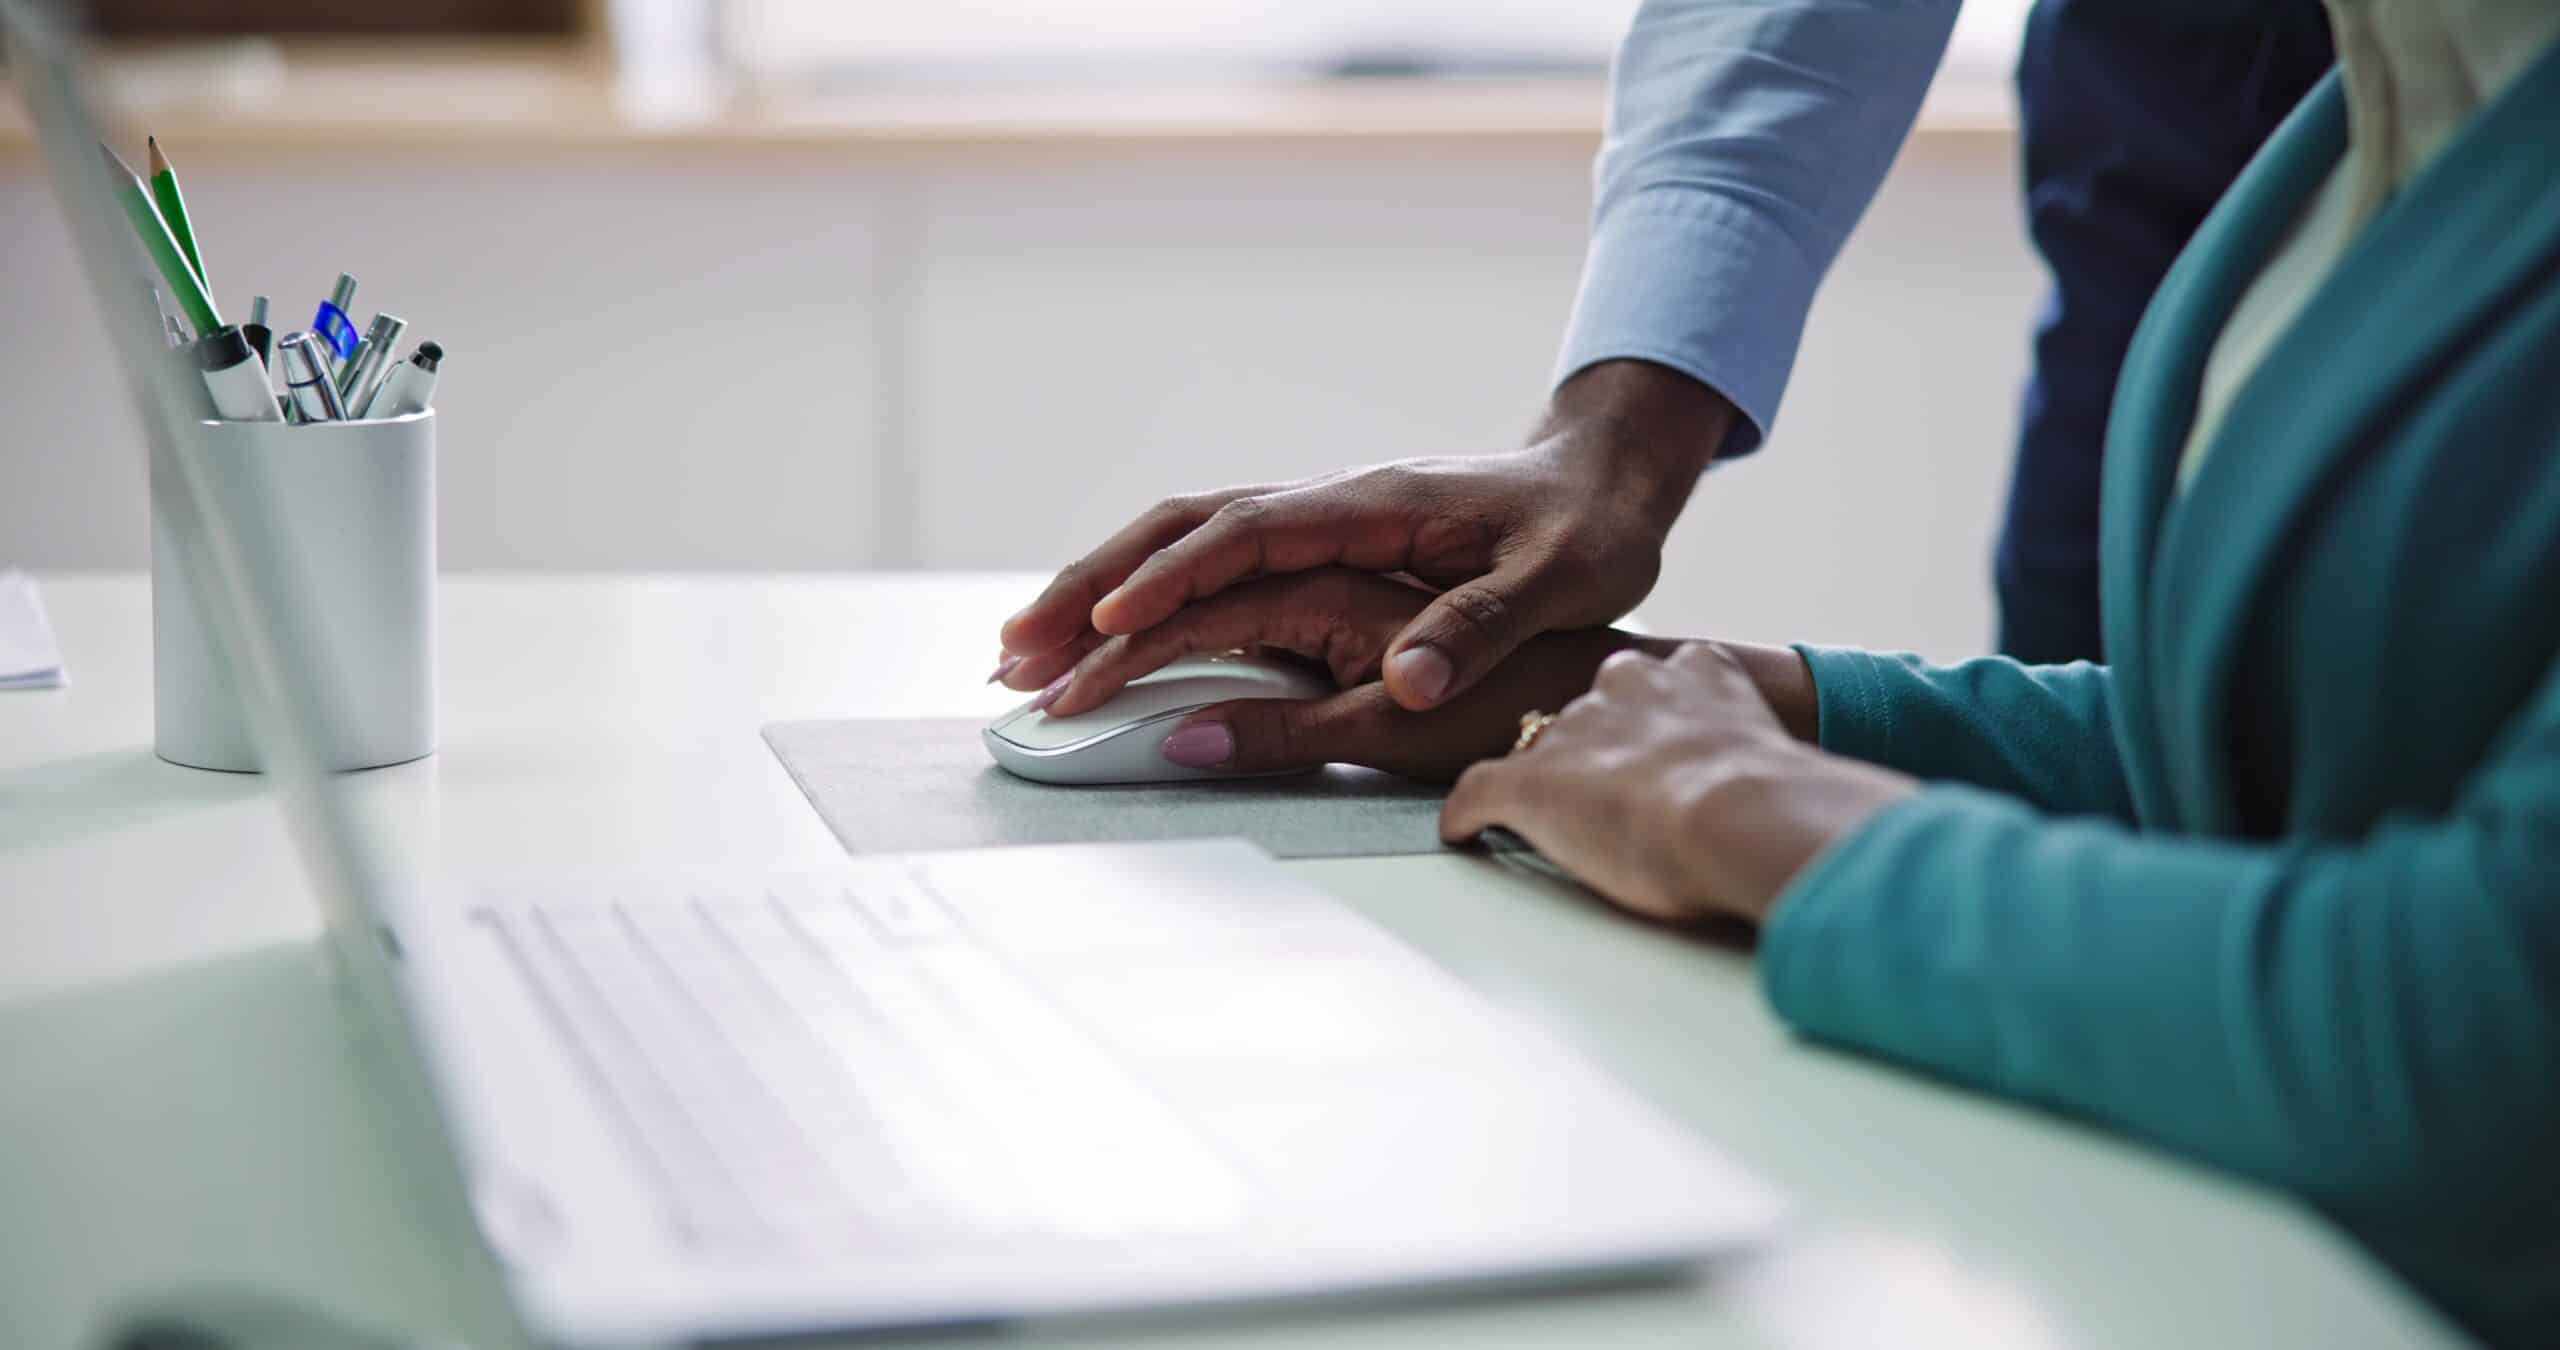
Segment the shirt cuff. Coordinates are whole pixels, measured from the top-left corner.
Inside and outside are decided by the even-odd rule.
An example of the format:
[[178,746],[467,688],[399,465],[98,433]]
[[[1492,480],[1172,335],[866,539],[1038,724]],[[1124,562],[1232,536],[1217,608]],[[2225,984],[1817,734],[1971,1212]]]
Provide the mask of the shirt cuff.
[[1600,361],[1635,357],[1676,369],[1714,388],[1741,412],[1717,458],[1747,454],[1763,443],[1784,390],[1821,269],[1795,238],[1768,216],[1733,198],[1689,192],[1635,197],[1606,212],[1594,227],[1582,280],[1557,365],[1557,383]]

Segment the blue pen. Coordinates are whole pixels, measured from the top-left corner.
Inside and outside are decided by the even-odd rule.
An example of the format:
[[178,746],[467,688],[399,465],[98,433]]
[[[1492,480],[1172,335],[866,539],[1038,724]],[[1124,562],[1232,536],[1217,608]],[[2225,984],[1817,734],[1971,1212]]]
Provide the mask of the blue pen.
[[320,303],[310,329],[330,350],[334,359],[343,361],[352,355],[358,343],[358,334],[346,311],[358,286],[353,274],[340,273],[328,300]]

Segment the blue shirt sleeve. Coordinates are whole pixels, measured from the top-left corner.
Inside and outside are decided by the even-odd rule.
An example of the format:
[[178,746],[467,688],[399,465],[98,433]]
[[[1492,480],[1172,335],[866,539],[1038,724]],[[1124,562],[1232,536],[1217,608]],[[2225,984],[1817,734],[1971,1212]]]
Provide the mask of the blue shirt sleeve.
[[1559,360],[1558,381],[1602,359],[1641,358],[1680,370],[1720,391],[1742,413],[1722,455],[1756,450],[1774,418],[1815,289],[1897,153],[1944,50],[1959,0],[1645,0],[1616,58],[1606,139],[1596,165],[1595,217],[1583,277]]

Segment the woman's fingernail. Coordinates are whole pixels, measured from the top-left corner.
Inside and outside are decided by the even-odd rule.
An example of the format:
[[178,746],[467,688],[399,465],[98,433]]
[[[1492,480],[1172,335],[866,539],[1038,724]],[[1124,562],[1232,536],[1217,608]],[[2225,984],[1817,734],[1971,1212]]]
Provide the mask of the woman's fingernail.
[[1425,645],[1415,645],[1397,654],[1388,662],[1388,673],[1409,692],[1427,703],[1436,703],[1448,689],[1454,677],[1454,668],[1449,659],[1435,648]]
[[1045,710],[1055,702],[1065,691],[1074,678],[1075,672],[1071,671],[1058,677],[1040,691],[1032,701],[1030,706],[1035,710]]
[[1167,737],[1160,747],[1160,754],[1170,762],[1185,768],[1206,769],[1219,767],[1233,756],[1235,745],[1232,733],[1222,722],[1205,722],[1182,727]]
[[987,678],[986,683],[993,684],[1001,681],[1024,661],[1024,657],[1011,655],[1007,655],[1002,658],[992,674]]

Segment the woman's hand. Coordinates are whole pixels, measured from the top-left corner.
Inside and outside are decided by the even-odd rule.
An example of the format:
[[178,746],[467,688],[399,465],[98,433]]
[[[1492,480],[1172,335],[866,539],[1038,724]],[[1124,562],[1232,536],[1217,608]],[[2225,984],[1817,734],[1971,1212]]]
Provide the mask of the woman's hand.
[[1460,779],[1441,814],[1442,839],[1460,844],[1497,825],[1523,837],[1551,861],[1615,902],[1647,916],[1678,921],[1720,912],[1758,923],[1785,886],[1825,845],[1917,787],[1902,775],[1820,752],[1796,737],[1763,695],[1748,664],[1768,658],[1768,648],[1746,656],[1709,641],[1684,644],[1666,660],[1635,650],[1608,656],[1589,692],[1565,706],[1526,751],[1477,764]]
[[1250,647],[1284,651],[1326,665],[1344,692],[1314,700],[1246,700],[1217,705],[1187,717],[1163,742],[1167,757],[1187,766],[1261,774],[1338,762],[1362,765],[1428,781],[1452,780],[1466,766],[1509,747],[1523,711],[1560,705],[1588,687],[1602,659],[1647,644],[1668,652],[1670,644],[1603,629],[1547,635],[1534,640],[1468,693],[1424,714],[1401,708],[1376,681],[1387,643],[1430,602],[1431,593],[1401,582],[1348,568],[1328,568],[1251,581],[1194,604],[1144,633],[1106,640],[1041,692],[1047,711],[1064,716],[1100,705],[1128,682],[1182,655]]
[[[1634,607],[1659,575],[1663,541],[1735,413],[1719,395],[1684,375],[1640,360],[1595,364],[1560,387],[1540,438],[1523,451],[1493,456],[1409,460],[1291,483],[1168,498],[1066,569],[1000,633],[1005,655],[995,677],[1017,690],[1040,689],[1109,639],[1145,633],[1193,605],[1253,578],[1331,566],[1412,575],[1436,589],[1380,645],[1380,670],[1393,702],[1413,711],[1434,708],[1468,690],[1538,633],[1606,624]],[[1291,620],[1274,612],[1262,620],[1276,629]]]

